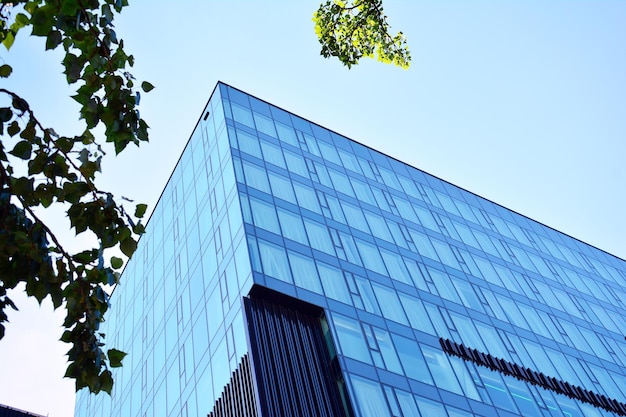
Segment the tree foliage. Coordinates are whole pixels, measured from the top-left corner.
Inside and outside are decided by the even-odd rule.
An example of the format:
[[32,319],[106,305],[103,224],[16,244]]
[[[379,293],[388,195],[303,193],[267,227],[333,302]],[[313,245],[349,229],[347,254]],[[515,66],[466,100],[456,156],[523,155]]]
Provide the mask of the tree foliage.
[[336,57],[349,68],[357,63],[363,57],[377,58],[381,62],[394,64],[405,69],[409,67],[411,59],[405,36],[399,31],[394,37],[390,33],[390,28],[383,10],[382,0],[355,0],[351,1],[329,0],[320,6],[314,14],[315,30],[322,46],[321,55],[327,58],[332,56]]
[[[140,96],[133,77],[126,69],[133,66],[133,55],[127,55],[113,28],[114,15],[127,5],[127,0],[19,0],[0,5],[0,40],[7,49],[11,48],[18,32],[30,27],[31,35],[45,38],[45,49],[63,48],[64,54],[62,62],[68,84],[77,86],[73,98],[80,106],[80,116],[85,122],[85,131],[78,135],[65,136],[42,124],[25,98],[6,88],[0,89],[0,220],[0,339],[4,336],[8,308],[17,309],[6,292],[23,283],[28,294],[40,301],[49,296],[55,308],[64,305],[66,309],[65,330],[61,339],[71,345],[66,376],[75,379],[76,389],[88,387],[91,392],[111,391],[113,382],[109,368],[120,366],[124,353],[114,349],[103,350],[105,335],[98,331],[109,305],[108,287],[117,283],[123,260],[115,256],[105,259],[114,247],[129,258],[136,249],[138,235],[144,231],[140,219],[147,208],[140,203],[130,215],[110,192],[99,189],[94,182],[105,150],[92,132],[100,126],[105,140],[119,153],[129,144],[148,140],[148,126],[140,117],[136,107]],[[51,225],[41,220],[43,211],[53,206],[63,206],[76,235],[91,235],[95,246],[72,253],[64,248]],[[13,70],[7,63],[0,66],[0,78],[9,78]],[[153,88],[145,81],[141,87],[146,92]]]
[[[66,376],[75,379],[76,391],[86,386],[92,392],[111,392],[113,381],[110,368],[121,366],[125,353],[113,348],[104,351],[104,335],[99,329],[109,305],[109,289],[118,282],[123,259],[110,255],[112,251],[130,257],[136,249],[138,237],[144,230],[141,220],[146,211],[146,205],[138,203],[131,215],[110,192],[97,188],[95,181],[105,151],[98,135],[119,154],[131,143],[137,145],[148,140],[148,127],[137,111],[141,91],[148,92],[154,87],[144,80],[138,88],[129,69],[134,64],[133,56],[126,54],[122,40],[118,38],[113,25],[114,18],[127,4],[127,0],[16,0],[0,3],[0,41],[7,49],[11,48],[19,32],[29,28],[32,36],[45,38],[45,50],[63,49],[62,63],[68,84],[76,87],[72,97],[80,106],[79,113],[86,129],[79,135],[63,135],[42,124],[26,99],[10,89],[0,85],[0,340],[4,337],[9,308],[17,310],[7,291],[25,284],[26,293],[41,302],[49,296],[55,308],[62,306],[67,310],[61,340],[71,345]],[[402,33],[391,38],[380,0],[356,0],[350,5],[338,1],[323,3],[314,18],[324,57],[337,56],[348,68],[362,57],[377,54],[379,60],[408,68],[410,56]],[[94,244],[77,252],[69,251],[57,237],[59,226],[44,222],[42,214],[52,207],[63,207],[76,234],[91,236]],[[11,78],[12,67],[5,63],[0,65],[0,82]]]

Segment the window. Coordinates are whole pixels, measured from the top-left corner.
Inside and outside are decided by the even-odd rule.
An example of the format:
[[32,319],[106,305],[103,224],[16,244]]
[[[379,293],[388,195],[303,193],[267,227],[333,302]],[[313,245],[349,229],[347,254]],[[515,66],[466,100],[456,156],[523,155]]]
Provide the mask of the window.
[[262,240],[258,238],[258,244],[261,261],[263,265],[263,272],[267,275],[289,283],[293,283],[289,269],[289,264],[284,249],[281,247]]
[[371,364],[371,360],[368,347],[363,335],[359,322],[344,316],[337,314],[332,314],[332,321],[335,327],[340,348],[343,355],[359,361]]
[[323,294],[322,288],[317,273],[313,259],[295,252],[288,251],[288,255],[295,284],[300,287],[319,294]]
[[295,241],[304,245],[308,245],[307,237],[302,220],[301,216],[290,211],[277,207],[278,216],[284,237]]
[[340,269],[334,267],[318,261],[317,266],[319,274],[326,296],[347,304],[351,304],[350,294],[343,275]]

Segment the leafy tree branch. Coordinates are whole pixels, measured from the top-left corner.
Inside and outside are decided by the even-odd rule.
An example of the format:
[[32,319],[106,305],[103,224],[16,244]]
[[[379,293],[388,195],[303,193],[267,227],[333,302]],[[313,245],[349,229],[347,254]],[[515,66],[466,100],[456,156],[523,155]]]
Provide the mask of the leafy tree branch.
[[390,32],[390,26],[383,11],[382,0],[355,0],[346,2],[339,0],[328,0],[320,6],[314,14],[313,19],[316,33],[322,46],[321,55],[327,58],[332,56],[336,57],[349,68],[353,65],[357,64],[362,57],[377,57],[378,61],[394,64],[405,69],[409,67],[411,58],[405,37],[401,31],[392,36]]
[[[98,331],[109,305],[108,288],[117,283],[123,259],[112,256],[105,262],[105,255],[113,249],[130,257],[136,248],[138,236],[144,231],[140,219],[146,211],[146,205],[138,204],[132,217],[110,192],[99,189],[95,181],[105,151],[92,132],[99,125],[103,126],[105,142],[111,142],[116,153],[123,151],[129,143],[137,144],[148,139],[148,125],[140,118],[137,107],[141,95],[128,68],[133,66],[133,57],[125,53],[122,40],[118,40],[112,24],[114,15],[127,5],[126,0],[23,0],[0,5],[0,40],[8,50],[22,29],[29,27],[33,36],[45,37],[45,49],[64,48],[64,57],[62,62],[68,85],[77,84],[74,98],[80,105],[80,116],[85,122],[84,133],[73,136],[65,136],[43,126],[26,100],[8,88],[0,87],[0,136],[0,218],[4,220],[0,232],[0,339],[4,336],[8,308],[17,309],[7,292],[23,282],[27,293],[40,301],[49,296],[55,308],[64,305],[66,310],[62,340],[71,345],[66,376],[75,379],[77,390],[86,386],[93,392],[111,392],[113,382],[109,368],[120,366],[124,353],[114,349],[104,350],[104,334]],[[65,248],[55,234],[52,225],[43,222],[38,212],[56,206],[63,207],[76,234],[92,235],[93,248],[74,253]],[[0,78],[8,79],[13,69],[5,64],[0,66]],[[145,81],[140,89],[146,93],[154,87]]]

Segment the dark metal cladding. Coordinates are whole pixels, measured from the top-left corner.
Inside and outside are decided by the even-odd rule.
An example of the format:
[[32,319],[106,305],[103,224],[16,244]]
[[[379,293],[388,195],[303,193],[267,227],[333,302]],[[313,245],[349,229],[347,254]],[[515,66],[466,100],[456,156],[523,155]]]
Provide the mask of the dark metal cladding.
[[237,369],[233,373],[229,382],[225,387],[220,398],[215,402],[213,410],[208,415],[208,417],[258,417],[258,411],[254,391],[254,387],[248,354],[242,357]]
[[458,351],[459,350],[456,350],[454,345],[456,345],[456,344],[448,339],[440,338],[439,339],[440,344],[445,352],[452,355],[458,356],[460,355]]
[[469,359],[470,358],[469,353],[466,347],[462,345],[459,345],[459,349],[461,353],[463,358]]
[[622,416],[626,416],[626,404],[615,399],[606,397],[605,395],[594,393],[583,388],[533,370],[508,361],[502,358],[496,358],[491,355],[452,341],[448,339],[440,338],[440,343],[444,351],[451,355],[458,356],[467,361],[471,361],[477,364],[541,387],[567,396],[572,399],[576,399]]
[[488,355],[482,352],[479,352],[480,360],[479,364],[483,366],[489,367],[488,366]]
[[44,417],[44,416],[15,408],[0,404],[0,417]]
[[323,313],[322,309],[284,295],[266,289],[255,292],[250,298],[244,298],[244,302],[254,371],[262,416],[317,417],[353,417],[349,402],[341,401],[347,397],[347,392],[342,392],[339,384],[343,377],[337,364],[333,363],[322,327]]

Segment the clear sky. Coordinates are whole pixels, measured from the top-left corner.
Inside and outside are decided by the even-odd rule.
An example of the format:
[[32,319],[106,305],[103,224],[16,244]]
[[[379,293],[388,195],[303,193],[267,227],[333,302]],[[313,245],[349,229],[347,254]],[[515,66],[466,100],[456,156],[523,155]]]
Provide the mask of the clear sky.
[[[511,1],[383,0],[393,28],[405,32],[412,50],[413,66],[407,71],[368,60],[349,71],[337,61],[321,58],[311,19],[318,1],[190,1],[134,0],[117,20],[117,32],[137,61],[133,72],[139,80],[150,80],[157,88],[142,98],[141,112],[151,127],[151,143],[106,161],[100,183],[103,188],[154,206],[218,79],[243,90],[620,257],[626,258],[626,163],[626,1],[592,0]],[[68,346],[58,342],[63,313],[52,314],[49,303],[42,307],[15,294],[21,312],[11,314],[6,336],[0,343],[0,403],[55,417],[72,416],[74,398],[72,381],[62,380]],[[43,51],[43,41],[21,34],[10,53],[0,52],[0,59],[14,66],[15,76],[1,83],[27,98],[45,123],[66,134],[78,133],[77,110],[64,83],[58,54]]]

